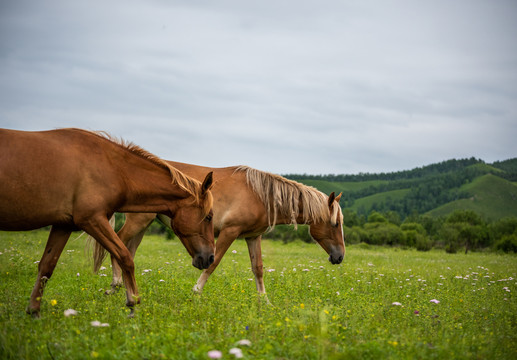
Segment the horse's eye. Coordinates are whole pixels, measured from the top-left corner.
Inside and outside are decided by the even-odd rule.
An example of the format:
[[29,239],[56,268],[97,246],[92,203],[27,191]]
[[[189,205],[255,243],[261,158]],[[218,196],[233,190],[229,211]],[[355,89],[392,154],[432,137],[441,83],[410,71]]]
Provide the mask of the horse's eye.
[[205,219],[207,222],[211,222],[212,220],[212,215],[207,215],[205,218]]

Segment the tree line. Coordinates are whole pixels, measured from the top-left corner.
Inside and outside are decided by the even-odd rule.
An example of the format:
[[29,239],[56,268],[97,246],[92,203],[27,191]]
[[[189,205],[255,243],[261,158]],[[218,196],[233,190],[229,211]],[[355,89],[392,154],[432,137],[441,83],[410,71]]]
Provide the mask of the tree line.
[[[398,213],[391,211],[384,213],[373,211],[366,217],[350,210],[344,210],[344,226],[345,244],[357,244],[362,243],[370,245],[391,246],[405,248],[415,248],[420,251],[428,251],[434,248],[442,249],[449,253],[488,250],[517,253],[517,217],[510,217],[490,222],[485,221],[475,212],[468,210],[458,210],[445,217],[433,217],[414,213],[401,221]],[[298,225],[297,229],[287,225],[278,225],[270,232],[265,234],[264,238],[286,242],[298,240],[313,242],[306,225]]]

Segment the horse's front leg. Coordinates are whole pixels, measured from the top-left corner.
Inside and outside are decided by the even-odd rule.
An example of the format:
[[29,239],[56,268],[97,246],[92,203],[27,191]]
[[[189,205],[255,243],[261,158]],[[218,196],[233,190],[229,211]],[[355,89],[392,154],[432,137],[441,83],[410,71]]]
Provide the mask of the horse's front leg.
[[26,312],[36,318],[40,318],[40,308],[41,300],[46,283],[50,278],[54,270],[60,256],[72,232],[56,226],[52,226],[44,252],[38,266],[38,273],[35,285],[31,294],[29,304],[26,310]]
[[[135,254],[137,249],[140,244],[147,229],[155,218],[157,214],[147,213],[128,213],[123,227],[119,230],[117,234],[120,239],[126,246],[130,252],[134,261]],[[123,284],[123,280],[121,268],[115,258],[111,255],[112,271],[112,278],[111,289],[106,291],[105,294],[110,295],[116,293]]]
[[271,304],[266,294],[263,278],[263,264],[261,250],[261,235],[256,237],[246,238],[246,242],[248,247],[251,263],[251,267],[255,277],[256,284],[257,290],[261,299],[265,301],[267,304],[271,305]]
[[209,277],[213,272],[220,262],[222,258],[230,246],[240,233],[240,229],[236,227],[223,228],[220,233],[216,242],[216,246],[215,257],[214,262],[206,269],[202,273],[193,289],[194,292],[200,294]]
[[86,221],[78,223],[80,227],[97,240],[110,254],[117,262],[121,268],[127,297],[126,305],[131,309],[130,317],[134,317],[134,306],[140,302],[134,274],[134,266],[133,257],[125,245],[124,245],[110,225],[107,218],[106,218],[101,215],[88,217]]

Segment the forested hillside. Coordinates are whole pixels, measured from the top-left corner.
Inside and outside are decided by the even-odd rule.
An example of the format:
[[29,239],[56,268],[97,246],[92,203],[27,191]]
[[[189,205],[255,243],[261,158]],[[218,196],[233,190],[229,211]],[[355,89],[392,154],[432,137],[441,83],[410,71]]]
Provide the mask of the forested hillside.
[[[437,247],[449,252],[492,249],[496,251],[517,252],[517,158],[487,164],[482,160],[471,158],[458,160],[454,159],[410,170],[388,173],[348,175],[287,175],[287,177],[317,188],[326,193],[343,192],[341,203],[344,217],[344,229],[347,244],[364,243],[368,245],[396,246],[426,251]],[[279,226],[265,237],[286,242],[297,239],[312,242],[307,227],[302,226],[295,231],[288,227]]]
[[301,175],[291,174],[287,177],[315,187],[326,193],[333,191],[343,192],[341,206],[345,209],[350,209],[365,217],[372,211],[385,212],[394,211],[403,219],[412,213],[424,214],[445,215],[457,209],[472,209],[491,220],[517,214],[517,186],[511,181],[517,181],[517,158],[488,164],[479,159],[471,158],[469,159],[454,159],[410,170],[388,173],[348,175]]

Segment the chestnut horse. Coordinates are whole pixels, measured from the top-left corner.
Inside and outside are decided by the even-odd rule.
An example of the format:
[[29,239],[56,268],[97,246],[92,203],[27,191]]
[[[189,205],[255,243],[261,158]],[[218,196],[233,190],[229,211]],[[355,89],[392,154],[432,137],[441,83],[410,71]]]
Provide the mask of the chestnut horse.
[[52,226],[44,252],[38,267],[38,274],[30,299],[27,312],[35,317],[39,317],[41,299],[46,282],[51,276],[72,231],[83,230],[107,250],[122,269],[127,295],[127,306],[131,308],[130,316],[134,315],[134,305],[140,302],[134,275],[134,264],[132,255],[110,226],[108,219],[116,212],[148,212],[164,214],[171,219],[171,226],[178,235],[193,258],[193,265],[201,269],[208,268],[213,261],[215,251],[212,215],[213,198],[209,190],[212,183],[212,174],[208,172],[203,183],[184,174],[167,163],[135,145],[110,138],[107,134],[75,129],[63,129],[39,132],[29,132],[0,129],[0,230],[15,231],[33,230],[48,225]]
[[[334,192],[328,196],[314,188],[279,176],[244,166],[223,168],[211,168],[169,161],[168,163],[195,178],[200,179],[212,170],[217,180],[214,184],[212,191],[214,199],[214,230],[217,237],[215,260],[213,264],[202,273],[193,290],[200,293],[209,277],[216,268],[229,247],[236,238],[245,237],[258,292],[268,302],[263,280],[263,266],[261,252],[261,237],[264,232],[278,224],[309,224],[310,234],[323,249],[330,255],[329,260],[332,264],[338,264],[342,262],[345,252],[341,209],[339,205],[341,194],[335,198]],[[152,214],[135,214],[126,214],[126,222],[118,234],[133,255],[140,243],[147,228],[156,216]],[[112,258],[113,278],[112,289],[106,293],[114,293],[122,284],[119,268]],[[161,221],[170,227],[170,220],[163,216],[159,216]],[[103,257],[97,257],[95,261],[99,267]]]

